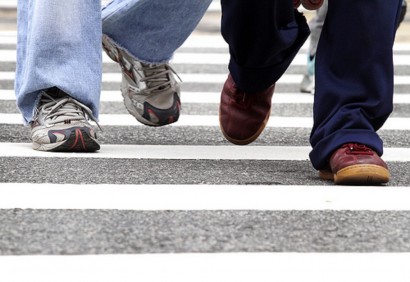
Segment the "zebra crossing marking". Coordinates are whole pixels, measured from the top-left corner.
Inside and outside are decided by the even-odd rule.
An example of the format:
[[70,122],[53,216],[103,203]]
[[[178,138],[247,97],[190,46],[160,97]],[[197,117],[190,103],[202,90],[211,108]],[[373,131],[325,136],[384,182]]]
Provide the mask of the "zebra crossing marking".
[[[313,121],[311,117],[291,117],[271,116],[267,124],[267,127],[283,128],[293,128],[297,127],[302,128],[311,128],[313,124]],[[219,126],[219,118],[215,115],[188,115],[182,114],[177,122],[167,126],[173,127],[190,126]],[[101,126],[144,126],[135,120],[135,118],[127,114],[101,114],[99,117],[99,122]],[[393,117],[388,119],[382,128],[382,130],[410,130],[410,118]],[[0,120],[2,124],[22,124],[22,118],[20,114],[0,114]]]
[[210,281],[217,282],[235,281],[242,282],[256,281],[261,282],[279,281],[283,282],[296,281],[305,281],[360,282],[364,281],[381,282],[389,281],[406,282],[410,281],[410,271],[408,267],[410,253],[212,253],[190,254],[150,254],[128,255],[46,256],[42,255],[30,256],[14,256],[0,257],[0,268],[1,276],[15,282],[29,281],[33,282],[54,281],[64,282],[81,281],[95,282],[132,281],[160,282],[167,281],[192,282],[190,281],[206,282]]
[[[0,257],[0,277],[6,280],[19,281],[129,281],[138,279],[144,281],[273,281],[345,281],[410,281],[410,273],[407,266],[410,257],[409,253],[358,253],[330,254],[273,253],[191,254],[80,256],[16,256]],[[37,209],[77,209],[184,210],[206,209],[307,210],[357,210],[361,211],[384,210],[407,212],[410,187],[369,187],[297,186],[271,185],[267,186],[215,185],[118,185],[108,184],[98,185],[2,183],[0,191],[0,209],[32,208]],[[143,146],[103,145],[101,152],[94,154],[52,154],[33,151],[28,143],[0,143],[0,151],[4,151],[7,157],[27,157],[34,156],[51,158],[68,157],[108,157],[165,158],[203,158],[208,157],[229,159],[282,158],[289,161],[290,156],[296,160],[306,160],[310,147],[250,146],[246,147],[224,146]],[[226,65],[229,60],[227,45],[220,36],[191,36],[181,48],[208,48],[218,53],[206,53],[180,50],[173,58],[173,64],[203,64]],[[190,103],[219,103],[220,93],[212,92],[182,92],[182,101]],[[218,126],[217,116],[183,115],[177,126]],[[275,93],[273,103],[313,103],[313,95],[294,93]],[[311,127],[311,118],[290,118],[272,117],[269,126]],[[220,83],[227,77],[220,74],[183,74],[183,81],[198,83],[208,82]],[[385,148],[385,161],[410,161],[409,148]],[[101,115],[102,122],[114,125],[139,125],[130,115]],[[407,52],[393,55],[397,66],[408,66],[410,62],[410,44],[395,44],[394,51]],[[396,129],[409,130],[408,119],[396,118],[390,119],[383,129]],[[0,32],[0,44],[16,44],[16,32]],[[123,101],[119,91],[102,91],[102,101]],[[15,62],[16,53],[12,50],[0,50],[0,62]],[[9,120],[11,124],[22,124],[20,115],[0,114],[0,122]],[[305,66],[307,44],[296,58],[292,66]],[[409,93],[395,94],[394,99],[395,103],[409,103]],[[14,94],[12,90],[0,90],[0,100],[14,100]],[[104,72],[104,81],[119,82],[119,74]],[[301,75],[285,75],[282,80],[291,83],[300,83]],[[409,85],[409,76],[395,76],[396,84]],[[114,63],[104,54],[104,62],[110,64]],[[1,74],[8,80],[15,79],[9,74]]]
[[0,192],[0,209],[43,209],[70,210],[74,209],[85,210],[101,209],[106,210],[160,211],[175,210],[188,210],[192,211],[211,210],[253,210],[276,211],[312,211],[329,210],[340,211],[344,210],[355,211],[410,211],[408,200],[410,196],[410,187],[360,186],[322,186],[266,185],[154,185],[92,184],[83,185],[75,184],[59,184],[3,183]]
[[[205,92],[197,91],[199,92],[183,91],[182,89],[181,95],[182,103],[198,103],[202,104],[219,103],[221,94],[220,92]],[[277,93],[275,92],[272,102],[274,104],[313,104],[314,99],[314,95],[310,95],[305,93],[301,93],[281,92]],[[101,93],[101,102],[122,102],[123,100],[120,90],[102,90]],[[397,104],[410,104],[410,93],[395,93],[393,98],[393,102]],[[14,90],[0,90],[0,101],[15,101],[15,94]]]
[[[101,150],[95,153],[78,153],[72,154],[55,152],[51,153],[33,150],[30,143],[8,143],[2,142],[0,145],[0,157],[29,157],[52,158],[80,158],[99,159],[103,158],[110,159],[162,159],[185,160],[266,160],[275,161],[280,160],[287,161],[301,161],[308,160],[309,153],[312,147],[306,146],[264,146],[204,145],[123,145],[103,144]],[[410,162],[410,148],[385,148],[383,158],[385,161],[404,162]]]
[[[227,65],[229,61],[229,53],[196,53],[180,52],[176,52],[172,60],[171,59],[171,64],[197,64],[220,65]],[[17,55],[15,50],[0,50],[0,62],[15,62]],[[406,66],[410,64],[410,55],[400,55],[394,54],[394,64],[397,66]],[[306,55],[302,54],[298,54],[295,58],[291,64],[291,66],[296,66],[294,65],[302,66],[306,65]],[[108,63],[115,64],[106,54],[103,54],[103,62]]]

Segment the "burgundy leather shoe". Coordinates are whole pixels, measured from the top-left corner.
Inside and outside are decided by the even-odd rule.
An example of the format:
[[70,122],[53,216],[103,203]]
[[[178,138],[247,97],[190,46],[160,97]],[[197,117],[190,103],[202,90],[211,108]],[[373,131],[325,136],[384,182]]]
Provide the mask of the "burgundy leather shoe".
[[386,183],[389,181],[389,171],[385,162],[371,149],[365,145],[352,143],[344,145],[333,153],[329,162],[329,170],[320,170],[319,173],[320,178],[327,180],[333,180],[336,184],[340,184],[344,185],[348,184],[353,185],[376,185]]
[[221,100],[219,113],[220,125],[221,130],[225,138],[232,143],[238,145],[246,145],[256,140],[266,126],[270,115],[271,107],[271,99],[274,92],[275,84],[263,91],[255,93],[246,93],[237,88],[230,74],[224,85],[221,96]]

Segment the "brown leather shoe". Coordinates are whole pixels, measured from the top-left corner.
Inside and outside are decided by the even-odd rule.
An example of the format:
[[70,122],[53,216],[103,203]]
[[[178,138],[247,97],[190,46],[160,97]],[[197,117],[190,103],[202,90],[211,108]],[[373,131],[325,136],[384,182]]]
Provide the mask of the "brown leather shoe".
[[373,150],[366,146],[360,144],[350,143],[344,145],[333,153],[330,159],[329,164],[330,168],[327,170],[320,170],[319,173],[320,178],[327,180],[333,180],[336,184],[365,185],[374,185],[386,183],[389,181],[389,171],[385,162]]
[[225,138],[232,143],[238,145],[246,145],[256,140],[266,126],[270,115],[271,105],[271,99],[274,92],[275,84],[263,91],[255,93],[246,93],[237,88],[230,74],[224,85],[221,96],[221,100],[219,113],[220,125],[221,130]]

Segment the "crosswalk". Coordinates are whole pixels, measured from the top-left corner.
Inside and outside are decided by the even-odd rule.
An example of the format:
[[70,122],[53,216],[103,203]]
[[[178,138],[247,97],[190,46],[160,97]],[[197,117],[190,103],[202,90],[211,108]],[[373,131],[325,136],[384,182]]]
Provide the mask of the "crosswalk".
[[219,34],[194,33],[175,55],[172,64],[182,79],[182,116],[177,124],[160,128],[151,128],[140,125],[125,111],[119,91],[120,71],[117,65],[104,56],[101,102],[101,151],[97,153],[45,153],[32,150],[27,130],[15,105],[13,89],[15,62],[16,31],[0,31],[0,281],[301,281],[410,281],[410,185],[410,155],[409,142],[410,120],[410,43],[399,42],[393,47],[396,67],[394,113],[380,132],[386,146],[384,158],[389,164],[393,178],[387,187],[339,187],[319,180],[308,159],[310,149],[308,141],[312,120],[313,95],[298,93],[306,58],[305,46],[277,85],[273,101],[272,117],[265,131],[254,144],[247,146],[233,146],[224,140],[218,128],[219,92],[227,75],[228,48]]

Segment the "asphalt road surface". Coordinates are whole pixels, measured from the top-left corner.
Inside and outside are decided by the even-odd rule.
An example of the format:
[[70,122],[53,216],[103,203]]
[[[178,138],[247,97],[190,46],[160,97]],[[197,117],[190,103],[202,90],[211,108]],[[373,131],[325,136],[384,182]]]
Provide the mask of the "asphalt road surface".
[[301,281],[410,281],[410,214],[410,42],[400,40],[394,45],[395,71],[395,108],[390,120],[380,131],[386,147],[385,158],[391,170],[392,178],[388,185],[380,187],[338,187],[320,180],[308,160],[313,95],[298,93],[307,55],[305,46],[277,85],[270,123],[258,140],[245,148],[233,146],[223,139],[218,126],[218,110],[219,92],[227,75],[228,49],[218,32],[218,12],[210,11],[196,31],[178,51],[172,64],[182,79],[182,116],[179,123],[161,128],[150,128],[139,125],[125,110],[120,92],[120,68],[104,56],[101,107],[101,151],[93,154],[60,154],[35,152],[30,148],[29,129],[23,126],[15,102],[13,89],[15,65],[16,33],[12,15],[1,20],[0,44],[0,281]]

